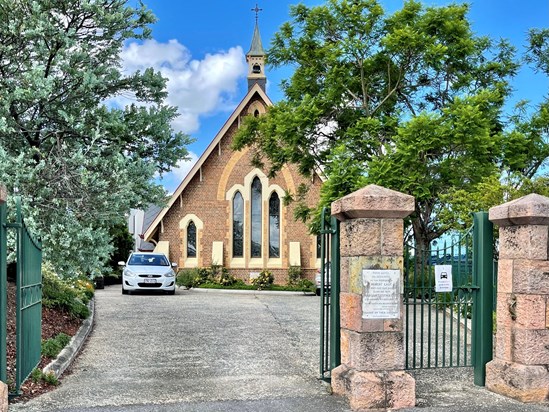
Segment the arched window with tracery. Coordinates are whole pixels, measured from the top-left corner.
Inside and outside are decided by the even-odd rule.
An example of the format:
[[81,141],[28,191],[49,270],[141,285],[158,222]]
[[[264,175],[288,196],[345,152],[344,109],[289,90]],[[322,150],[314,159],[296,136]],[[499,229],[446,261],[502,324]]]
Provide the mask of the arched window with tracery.
[[233,230],[233,246],[232,251],[233,257],[243,257],[243,241],[244,219],[244,203],[242,195],[240,192],[236,192],[233,198],[233,220],[232,218],[233,227],[232,232]]
[[196,247],[197,245],[197,231],[195,223],[192,221],[190,221],[187,227],[187,258],[195,258],[197,255]]
[[262,235],[262,185],[260,179],[256,176],[253,180],[251,186],[251,226],[251,258],[257,258],[261,257]]
[[280,200],[278,194],[275,192],[273,192],[269,200],[269,258],[280,258]]

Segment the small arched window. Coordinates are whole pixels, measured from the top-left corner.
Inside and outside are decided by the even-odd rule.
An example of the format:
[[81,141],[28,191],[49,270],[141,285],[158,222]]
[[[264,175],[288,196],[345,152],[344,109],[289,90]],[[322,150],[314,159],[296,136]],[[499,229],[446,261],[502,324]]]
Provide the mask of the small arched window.
[[254,74],[258,74],[261,73],[261,66],[258,64],[254,64],[256,65],[253,65],[252,71]]
[[233,241],[233,246],[232,251],[233,257],[243,257],[243,239],[244,217],[244,204],[242,194],[237,191],[233,198]]
[[256,258],[261,257],[262,235],[262,185],[260,180],[257,176],[252,180],[251,191],[251,257]]
[[275,192],[273,192],[269,200],[269,258],[280,258],[280,200],[278,194]]
[[259,117],[260,113],[259,110],[256,109],[254,112],[254,117]]
[[194,258],[197,256],[197,252],[196,248],[197,244],[197,231],[195,223],[192,221],[190,221],[187,227],[187,258]]

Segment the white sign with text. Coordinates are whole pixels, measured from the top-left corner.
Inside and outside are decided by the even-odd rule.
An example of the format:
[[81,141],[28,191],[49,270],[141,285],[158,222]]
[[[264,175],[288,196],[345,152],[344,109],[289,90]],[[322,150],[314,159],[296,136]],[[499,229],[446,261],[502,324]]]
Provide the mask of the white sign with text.
[[453,287],[452,276],[452,265],[435,265],[435,292],[452,292]]

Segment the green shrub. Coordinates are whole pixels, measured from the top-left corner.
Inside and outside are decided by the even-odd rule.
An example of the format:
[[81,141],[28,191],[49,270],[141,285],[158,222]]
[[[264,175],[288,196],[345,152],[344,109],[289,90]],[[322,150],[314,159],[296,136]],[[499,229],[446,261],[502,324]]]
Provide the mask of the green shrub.
[[176,283],[178,287],[184,286],[188,289],[198,286],[200,283],[200,275],[197,268],[192,269],[183,269],[178,272],[176,279]]
[[31,376],[31,380],[35,383],[39,383],[41,381],[43,374],[42,370],[35,368],[31,373],[30,378]]
[[182,286],[188,289],[206,284],[211,285],[231,286],[237,282],[237,279],[229,273],[228,269],[217,265],[213,265],[209,268],[204,268],[182,269],[179,271],[176,279],[176,284],[180,287]]
[[81,303],[87,304],[93,297],[95,292],[94,285],[92,281],[85,277],[82,276],[77,278],[67,279],[65,282],[71,286],[76,293],[77,297],[83,302]]
[[259,275],[258,277],[251,280],[251,284],[256,287],[257,290],[261,290],[266,289],[272,286],[274,281],[274,277],[270,271],[264,269]]
[[52,359],[57,357],[57,356],[66,345],[70,342],[71,338],[70,336],[64,333],[61,333],[56,336],[52,338],[42,341],[42,346],[41,351],[42,355]]
[[48,340],[42,342],[42,345],[41,352],[43,356],[53,359],[56,358],[62,349],[56,341],[52,339],[48,339]]
[[90,316],[90,312],[86,304],[85,304],[81,301],[78,299],[74,299],[76,300],[73,300],[72,304],[69,309],[69,313],[73,316],[80,319],[86,319]]
[[42,269],[43,280],[42,293],[42,302],[45,307],[56,308],[64,310],[74,317],[83,319],[89,317],[89,311],[86,305],[94,294],[93,284],[87,278],[79,278],[64,280],[59,277],[48,265],[44,265]]
[[44,382],[48,384],[53,386],[57,386],[59,385],[59,381],[58,379],[53,372],[50,372],[46,374],[40,369],[39,368],[35,368],[31,373],[30,377],[31,377],[32,381],[36,383]]
[[307,279],[300,279],[297,284],[296,287],[300,289],[300,290],[313,292],[315,289],[316,288],[314,283],[311,281]]
[[227,269],[223,267],[220,272],[216,277],[215,279],[216,283],[217,283],[223,286],[229,286],[234,285],[237,281],[237,279],[229,273],[228,269]]
[[52,386],[58,386],[60,382],[59,381],[55,374],[52,372],[50,372],[46,374],[43,374],[43,378],[42,378],[44,382]]
[[121,284],[121,271],[119,270],[113,270],[109,272],[107,272],[104,276],[104,285],[108,285]]
[[300,266],[290,266],[288,270],[288,285],[292,285],[290,286],[296,285],[300,282],[302,273],[301,268]]

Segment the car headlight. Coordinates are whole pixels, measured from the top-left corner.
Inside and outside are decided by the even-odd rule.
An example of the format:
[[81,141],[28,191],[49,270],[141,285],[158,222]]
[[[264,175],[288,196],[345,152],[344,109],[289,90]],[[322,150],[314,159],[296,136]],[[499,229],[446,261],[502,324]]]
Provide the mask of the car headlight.
[[167,273],[164,275],[167,277],[174,277],[175,275],[174,271],[171,271]]
[[131,277],[135,276],[135,274],[131,271],[129,270],[125,270],[123,274],[124,276]]

